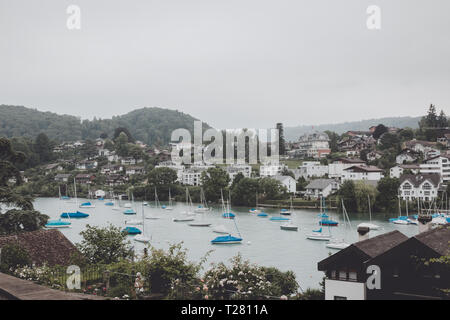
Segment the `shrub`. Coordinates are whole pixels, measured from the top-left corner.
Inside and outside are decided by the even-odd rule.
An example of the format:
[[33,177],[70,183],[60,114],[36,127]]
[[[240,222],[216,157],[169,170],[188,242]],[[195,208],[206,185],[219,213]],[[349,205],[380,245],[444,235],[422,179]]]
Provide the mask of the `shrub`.
[[7,244],[1,248],[0,263],[0,271],[6,273],[10,273],[17,268],[31,265],[31,259],[27,251],[18,245],[16,244]]

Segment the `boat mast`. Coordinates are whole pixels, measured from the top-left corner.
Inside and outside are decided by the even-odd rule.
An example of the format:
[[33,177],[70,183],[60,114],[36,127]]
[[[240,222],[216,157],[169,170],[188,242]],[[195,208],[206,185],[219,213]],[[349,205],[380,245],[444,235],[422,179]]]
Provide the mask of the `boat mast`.
[[370,196],[368,193],[368,200],[369,214],[369,221],[372,222],[371,217],[371,205],[370,200]]

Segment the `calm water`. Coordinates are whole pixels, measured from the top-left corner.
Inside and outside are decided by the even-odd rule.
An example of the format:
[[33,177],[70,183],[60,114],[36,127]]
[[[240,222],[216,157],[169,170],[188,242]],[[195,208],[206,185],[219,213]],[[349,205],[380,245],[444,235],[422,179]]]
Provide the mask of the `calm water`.
[[[210,250],[214,250],[209,257],[207,265],[212,262],[227,262],[239,252],[253,263],[265,266],[274,266],[284,271],[291,270],[295,272],[299,283],[303,289],[310,287],[317,288],[323,276],[322,272],[317,271],[317,262],[338,251],[324,247],[327,242],[307,240],[305,236],[314,229],[318,229],[318,211],[310,210],[298,210],[290,217],[299,228],[298,232],[280,230],[279,225],[284,222],[269,221],[268,217],[264,218],[248,213],[248,208],[234,207],[232,211],[236,214],[236,223],[244,240],[242,244],[217,246],[209,242],[220,234],[212,232],[212,228],[194,227],[188,226],[186,222],[173,222],[171,218],[179,216],[186,207],[183,203],[174,203],[174,210],[170,211],[154,208],[151,202],[148,207],[144,207],[145,214],[149,216],[160,216],[158,220],[145,220],[145,234],[152,238],[152,245],[158,248],[168,248],[169,244],[183,241],[191,260],[197,260]],[[110,223],[116,226],[125,227],[125,220],[141,219],[141,202],[135,202],[135,210],[139,214],[130,216],[122,214],[125,209],[117,211],[103,204],[107,201],[90,201],[97,206],[91,209],[77,209],[74,203],[52,198],[37,198],[34,208],[56,220],[62,212],[79,210],[91,215],[86,219],[72,220],[72,228],[59,229],[67,238],[76,243],[81,241],[80,231],[85,229],[86,224],[94,226],[106,226]],[[387,222],[387,219],[380,220],[374,219],[373,223],[383,227],[379,230],[370,232],[370,237],[394,230],[399,230],[409,237],[418,234],[418,227],[413,225],[397,225]],[[196,220],[208,221],[214,225],[224,225],[235,235],[234,221],[222,218],[220,207],[215,207],[212,211],[202,215],[198,213]],[[353,229],[345,228],[341,222],[339,227],[330,228],[333,236],[345,238],[347,242],[355,242],[358,238],[355,226],[360,223],[369,221],[367,216],[366,221],[362,218],[351,218]],[[131,242],[137,253],[141,253],[145,245],[132,240],[130,235]],[[265,209],[269,215],[278,215],[279,210],[273,209]],[[330,213],[332,219],[342,222],[342,217],[334,213]],[[79,199],[80,204],[85,199]],[[143,226],[137,226],[141,231]]]

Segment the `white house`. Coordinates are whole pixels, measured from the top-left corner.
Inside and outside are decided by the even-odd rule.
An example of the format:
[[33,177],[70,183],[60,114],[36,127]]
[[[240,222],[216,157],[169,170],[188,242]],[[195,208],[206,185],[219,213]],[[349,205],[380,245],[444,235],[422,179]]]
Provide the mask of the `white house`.
[[87,160],[83,160],[85,161],[78,162],[76,165],[76,169],[79,170],[89,170],[96,169],[98,165],[98,162],[94,160],[95,161]]
[[329,143],[330,139],[326,133],[318,132],[313,133],[304,135],[299,138],[298,143],[299,149],[295,150],[297,155],[312,158],[318,159],[323,158],[327,155],[331,153],[331,151],[329,147]]
[[342,177],[343,171],[343,170],[353,166],[356,165],[364,165],[365,163],[364,161],[360,159],[346,158],[339,158],[334,161],[330,164],[328,166],[328,174],[329,178],[336,178],[340,179]]
[[276,164],[272,164],[268,163],[270,164],[265,164],[260,166],[260,176],[263,177],[270,177],[274,176],[281,175],[284,170],[288,168],[285,164],[280,163]]
[[393,178],[400,178],[403,174],[405,170],[411,170],[412,173],[415,174],[419,173],[420,166],[417,164],[401,164],[403,165],[398,165],[391,168],[390,171],[390,177]]
[[299,165],[299,175],[306,179],[317,177],[317,178],[322,177],[328,174],[328,165],[321,165],[319,161],[304,161],[300,167]]
[[296,180],[290,176],[273,176],[272,178],[281,182],[282,185],[286,187],[288,193],[295,193],[296,191]]
[[420,173],[427,174],[440,174],[442,182],[446,183],[450,182],[450,156],[444,155],[446,156],[437,156],[426,159],[420,166]]
[[314,198],[325,197],[325,199],[329,195],[335,192],[339,189],[339,184],[336,180],[332,179],[315,179],[317,180],[312,180],[306,187],[306,189],[305,196]]
[[128,158],[122,158],[121,160],[121,164],[124,165],[137,165],[135,164],[140,163],[144,160],[140,159],[136,160],[137,159],[130,157],[126,157]]
[[351,180],[368,180],[377,181],[383,178],[383,170],[375,166],[363,165],[356,165],[343,170],[342,177],[342,181]]
[[408,163],[416,161],[419,157],[420,156],[419,152],[415,151],[411,149],[405,148],[407,149],[403,149],[396,157],[396,162],[397,164],[401,164]]
[[440,185],[441,178],[439,174],[420,174],[418,175],[403,175],[400,179],[400,184],[398,192],[399,196],[402,200],[414,201],[418,198],[424,201],[430,201],[437,198]]
[[226,170],[230,178],[230,183],[232,182],[237,174],[242,173],[244,177],[249,178],[251,177],[252,167],[249,165],[245,165],[233,164],[235,165],[230,165],[226,167]]

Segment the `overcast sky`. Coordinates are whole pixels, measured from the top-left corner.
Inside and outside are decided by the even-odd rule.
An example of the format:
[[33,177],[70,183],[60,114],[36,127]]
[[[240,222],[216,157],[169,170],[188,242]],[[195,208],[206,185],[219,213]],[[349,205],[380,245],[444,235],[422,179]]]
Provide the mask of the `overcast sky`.
[[[41,110],[76,115],[85,118],[99,117],[106,118],[146,106],[157,106],[186,112],[218,128],[269,127],[281,121],[287,126],[330,123],[390,116],[422,115],[430,102],[450,113],[450,1],[446,0],[270,0],[38,0],[0,0],[0,104],[23,105]],[[71,3],[81,7],[81,30],[68,30],[66,9]],[[369,30],[366,25],[368,5],[378,5],[381,9],[381,30]]]

